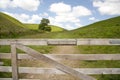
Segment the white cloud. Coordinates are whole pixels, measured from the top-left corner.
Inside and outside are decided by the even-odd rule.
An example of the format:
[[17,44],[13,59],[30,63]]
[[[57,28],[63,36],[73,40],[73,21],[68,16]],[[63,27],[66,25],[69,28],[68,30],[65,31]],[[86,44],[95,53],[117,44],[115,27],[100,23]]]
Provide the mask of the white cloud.
[[39,15],[43,17],[48,17],[49,15],[49,14],[45,12]]
[[3,9],[7,8],[10,2],[10,0],[0,0],[0,8],[5,8]]
[[106,15],[120,15],[120,8],[119,10],[120,4],[120,0],[94,0],[93,2],[93,6],[98,8],[98,10],[101,14]]
[[72,11],[71,10],[71,6],[63,3],[61,2],[59,3],[54,3],[50,6],[50,10],[51,12],[60,13],[64,13]]
[[77,17],[84,16],[88,16],[92,14],[90,10],[83,6],[76,6],[74,7],[73,8],[73,12],[72,10],[73,15]]
[[91,17],[88,19],[92,21],[96,20],[95,17]]
[[31,18],[26,22],[29,23],[40,23],[40,21],[42,18],[42,17],[38,15],[34,15],[34,13]]
[[62,2],[58,2],[60,3],[54,3],[51,5],[49,10],[54,13],[57,14],[53,17],[48,18],[50,19],[51,23],[56,25],[57,24],[59,26],[61,26],[62,24],[63,28],[71,30],[72,29],[73,29],[77,28],[81,26],[80,21],[80,17],[92,15],[91,11],[85,7],[83,6],[75,6],[71,7],[71,5],[66,4]]
[[24,23],[40,23],[40,20],[43,18],[39,15],[34,14],[31,16],[23,13],[21,14],[13,13],[3,12],[15,18],[21,22]]
[[40,0],[0,0],[0,8],[6,9],[7,8],[21,8],[25,10],[32,11],[36,11],[37,10],[39,5],[40,5]]

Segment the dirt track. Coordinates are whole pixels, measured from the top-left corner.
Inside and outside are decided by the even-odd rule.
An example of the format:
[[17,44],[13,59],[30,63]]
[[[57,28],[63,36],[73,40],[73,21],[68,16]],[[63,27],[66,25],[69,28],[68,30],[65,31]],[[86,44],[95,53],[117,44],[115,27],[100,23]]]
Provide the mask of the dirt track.
[[[28,79],[33,78],[34,78],[42,80],[78,80],[70,75],[66,75],[68,74],[64,75],[58,75],[54,74],[50,75],[46,74],[41,75],[27,74],[24,74],[20,75],[20,77],[25,78],[30,78]],[[74,46],[56,46],[52,52],[50,53],[55,54],[73,54],[78,53],[78,52]],[[24,60],[25,61],[20,61],[20,65],[22,65],[26,64],[26,62],[29,64],[26,66],[30,66],[43,67],[52,67],[50,66],[49,65],[44,63],[45,62],[38,61],[34,61],[36,60],[32,61],[26,60],[27,61]],[[58,61],[65,65],[76,68],[80,66],[79,61],[73,61],[66,60],[62,61]]]

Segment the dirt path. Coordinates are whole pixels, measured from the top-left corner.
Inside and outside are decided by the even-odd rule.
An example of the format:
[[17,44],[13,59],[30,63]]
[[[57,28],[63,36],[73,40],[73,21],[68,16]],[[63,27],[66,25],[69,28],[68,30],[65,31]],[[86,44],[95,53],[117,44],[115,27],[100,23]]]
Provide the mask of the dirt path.
[[78,53],[78,50],[73,46],[56,46],[52,52],[50,53],[57,54],[74,54]]
[[[77,79],[71,76],[66,74],[67,75],[58,75],[54,74],[48,75],[49,74],[45,75],[47,74],[40,75],[28,74],[23,74],[22,77],[27,78],[36,78],[42,80],[77,80]],[[73,46],[56,46],[53,50],[53,51],[49,53],[56,54],[74,54],[78,53],[78,50]],[[80,65],[79,61],[75,61],[65,60],[61,60],[63,61],[58,61],[61,63],[67,66],[69,66],[73,68],[76,68],[80,66]],[[35,66],[40,67],[38,66],[43,67],[50,67],[48,64],[47,66],[44,62],[44,65],[41,65],[42,61],[41,63],[38,61],[33,61],[31,62],[33,63],[29,62],[30,65],[34,64],[32,65]],[[23,65],[24,63],[25,62],[27,61],[23,61]]]
[[[56,46],[56,48],[51,52],[54,54],[76,54],[80,52],[73,46]],[[75,68],[79,67],[80,66],[79,61],[73,61],[67,60],[64,60],[60,61],[60,62],[67,66],[69,66]]]

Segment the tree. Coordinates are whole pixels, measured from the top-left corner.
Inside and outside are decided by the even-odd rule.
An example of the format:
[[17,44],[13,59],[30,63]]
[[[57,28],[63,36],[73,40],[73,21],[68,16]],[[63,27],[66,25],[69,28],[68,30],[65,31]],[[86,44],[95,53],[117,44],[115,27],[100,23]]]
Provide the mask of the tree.
[[51,27],[47,25],[50,23],[49,19],[43,18],[40,23],[39,25],[39,29],[45,31],[49,31],[50,32],[51,31]]
[[48,25],[45,29],[45,31],[51,32],[51,27],[49,26]]

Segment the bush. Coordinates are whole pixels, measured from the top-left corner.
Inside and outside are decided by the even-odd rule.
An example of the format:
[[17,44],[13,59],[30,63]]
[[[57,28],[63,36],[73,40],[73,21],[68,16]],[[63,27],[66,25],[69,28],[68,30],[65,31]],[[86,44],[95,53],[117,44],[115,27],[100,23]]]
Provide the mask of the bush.
[[51,32],[51,27],[47,26],[46,28],[45,26],[45,31]]

